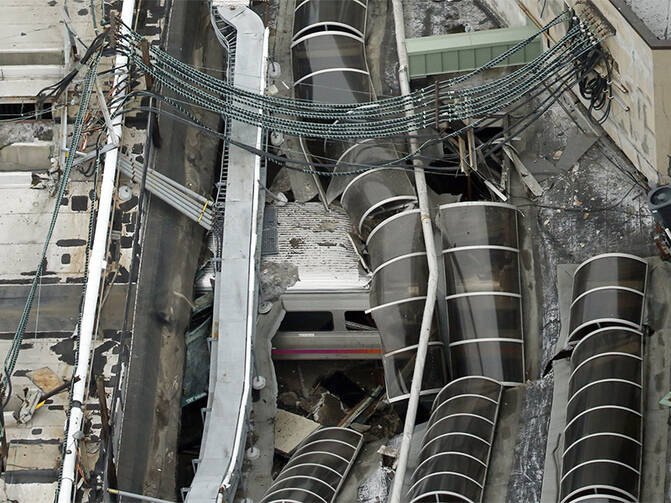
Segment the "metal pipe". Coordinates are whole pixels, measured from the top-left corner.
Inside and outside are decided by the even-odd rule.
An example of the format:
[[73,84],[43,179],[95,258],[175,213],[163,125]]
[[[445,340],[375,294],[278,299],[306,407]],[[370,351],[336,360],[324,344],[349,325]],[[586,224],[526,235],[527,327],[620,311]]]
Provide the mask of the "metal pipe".
[[[435,247],[433,229],[430,213],[427,187],[423,164],[420,159],[414,158],[413,161],[416,187],[419,204],[423,235],[426,249],[429,273],[427,289],[427,295],[420,332],[410,393],[399,455],[392,491],[391,503],[401,503],[403,486],[419,402],[421,388],[436,298],[438,282],[438,261]],[[397,49],[399,64],[399,82],[402,96],[411,95],[408,71],[408,59],[405,41],[405,30],[402,0],[392,0]],[[416,137],[411,129],[409,140],[411,151],[416,152],[419,146]],[[410,116],[413,112],[413,107],[411,103],[407,103],[405,107],[406,115]]]
[[[105,157],[98,210],[88,270],[88,275],[82,311],[82,316],[79,332],[79,343],[78,358],[73,379],[78,379],[73,386],[70,415],[66,436],[64,454],[61,470],[61,481],[57,503],[71,503],[78,452],[78,444],[81,433],[83,414],[82,406],[84,401],[91,353],[96,311],[100,289],[102,273],[106,266],[107,235],[113,200],[117,167],[118,149],[113,149]],[[125,92],[124,88],[118,89],[119,81],[127,72],[128,58],[121,52],[116,55],[114,81],[115,97],[123,96]],[[134,12],[135,0],[123,0],[121,15],[122,25],[131,26]],[[114,137],[121,139],[122,131],[122,115],[117,115],[113,120]],[[108,134],[107,143],[114,143],[115,138]],[[110,115],[113,116],[120,105],[116,105]]]
[[210,202],[207,198],[170,178],[164,175],[156,170],[151,170],[152,174],[158,179],[162,180],[168,185],[169,185],[200,202],[203,204],[207,203],[209,204]]
[[115,495],[123,496],[140,501],[144,501],[152,503],[174,503],[170,501],[148,496],[141,495],[125,491],[114,489],[108,488],[108,493]]
[[[213,211],[210,203],[206,201],[207,205],[191,199],[183,193],[174,190],[173,186],[167,184],[156,178],[149,172],[147,176],[146,185],[147,189],[153,194],[191,219],[201,224],[209,230],[211,229],[214,219]],[[125,174],[130,174],[127,166],[121,165],[121,171]]]
[[182,212],[186,216],[198,223],[206,222],[211,224],[214,220],[214,215],[212,209],[186,198],[182,195],[176,194],[168,188],[153,180],[147,179],[147,189],[162,200]]
[[202,211],[202,207],[192,201],[186,200],[181,196],[177,195],[173,192],[161,185],[156,185],[154,181],[147,179],[147,188],[150,192],[188,217],[195,221],[205,222],[211,224],[214,218],[211,212]]
[[[147,180],[152,187],[159,189],[167,195],[176,199],[184,202],[198,210],[196,214],[203,212],[201,208],[205,208],[205,213],[211,213],[212,202],[206,200],[204,201],[195,200],[188,194],[178,190],[175,190],[174,186],[167,184],[159,178],[155,177],[150,171],[147,175]],[[121,172],[127,175],[131,174],[127,167],[121,165]]]
[[170,187],[155,179],[148,176],[147,181],[147,186],[151,192],[161,193],[159,197],[163,196],[169,200],[165,201],[169,203],[175,202],[190,212],[186,215],[201,220],[206,219],[212,221],[214,217],[210,204],[205,205],[193,200],[178,192],[176,192]]
[[[166,182],[166,184],[171,186],[201,202],[203,204],[209,201],[207,198],[170,178],[166,176],[154,169],[148,169],[148,176],[153,176]],[[136,165],[128,158],[121,156],[119,161],[121,166],[126,169],[125,173],[129,174],[129,176],[136,176]],[[137,168],[140,172],[141,175],[141,169]]]
[[202,212],[198,207],[190,205],[190,203],[185,201],[174,195],[174,193],[167,193],[164,188],[160,187],[154,186],[148,180],[147,187],[151,193],[189,218],[209,230],[211,229],[213,222],[213,216],[206,212]]

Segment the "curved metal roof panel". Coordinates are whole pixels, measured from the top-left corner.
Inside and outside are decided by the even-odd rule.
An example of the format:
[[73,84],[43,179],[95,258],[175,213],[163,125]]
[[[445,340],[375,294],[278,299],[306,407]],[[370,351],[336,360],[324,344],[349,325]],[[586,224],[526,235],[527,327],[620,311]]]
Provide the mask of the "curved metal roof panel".
[[574,343],[597,328],[622,325],[634,328],[640,328],[642,324],[645,304],[645,296],[647,277],[647,261],[633,255],[612,253],[600,255],[591,258],[579,265],[574,274],[568,343]]
[[586,494],[599,494],[605,499],[614,492],[637,501],[639,492],[642,449],[642,343],[641,334],[636,331],[617,327],[598,330],[584,337],[576,347],[571,357],[571,375],[569,379],[569,396],[562,459],[561,502],[577,501]]
[[311,503],[315,502],[328,503],[333,502],[351,466],[361,447],[363,436],[359,433],[346,428],[336,427],[328,427],[316,431],[309,435],[296,450],[288,462],[268,490],[261,503],[284,503],[288,501],[300,503]]
[[419,463],[412,476],[407,497],[407,501],[468,501],[479,503],[482,499],[490,453],[502,390],[502,385],[491,379],[478,376],[456,379],[444,387],[436,397],[419,453]]

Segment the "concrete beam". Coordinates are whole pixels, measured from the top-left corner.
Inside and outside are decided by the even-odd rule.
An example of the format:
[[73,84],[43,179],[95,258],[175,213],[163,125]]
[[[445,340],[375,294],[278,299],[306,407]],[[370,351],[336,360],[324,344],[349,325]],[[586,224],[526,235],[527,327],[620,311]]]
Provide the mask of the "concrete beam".
[[0,171],[45,171],[49,169],[51,165],[50,159],[53,155],[53,142],[18,142],[6,146],[0,149]]

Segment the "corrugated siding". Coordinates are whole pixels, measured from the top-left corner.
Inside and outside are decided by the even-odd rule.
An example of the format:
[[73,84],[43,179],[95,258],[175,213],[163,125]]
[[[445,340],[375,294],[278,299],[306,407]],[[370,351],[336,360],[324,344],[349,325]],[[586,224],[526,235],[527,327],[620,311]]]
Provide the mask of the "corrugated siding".
[[[410,77],[414,78],[447,73],[455,73],[475,70],[534,34],[536,29],[525,27],[523,28],[487,30],[486,31],[409,39],[406,42],[409,57]],[[527,46],[505,59],[498,67],[513,66],[526,64],[542,53],[542,37],[538,37]]]

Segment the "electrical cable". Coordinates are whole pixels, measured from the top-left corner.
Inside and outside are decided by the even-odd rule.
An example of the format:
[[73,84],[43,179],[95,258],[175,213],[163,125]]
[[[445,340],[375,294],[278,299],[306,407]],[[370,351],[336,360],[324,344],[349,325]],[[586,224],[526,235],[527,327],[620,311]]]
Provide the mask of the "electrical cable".
[[[152,46],[149,63],[140,56],[138,47],[142,37],[130,31],[122,35],[119,49],[126,54],[136,67],[151,75],[166,88],[208,110],[267,129],[293,135],[340,140],[401,135],[410,127],[417,129],[433,125],[437,121],[446,122],[488,115],[504,109],[532,90],[596,46],[599,42],[582,23],[574,23],[561,41],[526,65],[498,80],[479,86],[457,89],[452,87],[471,78],[497,62],[499,58],[466,75],[428,86],[415,92],[410,98],[388,98],[372,102],[341,105],[272,97],[250,93],[195,69]],[[538,33],[506,52],[506,57],[520,49],[555,24],[572,19],[568,11],[561,14]],[[585,71],[594,58],[584,58],[578,67]],[[417,112],[406,117],[405,106],[410,103]],[[602,104],[596,101],[595,105],[598,109]]]
[[99,54],[107,42],[110,34],[110,29],[108,28],[95,37],[82,57],[73,70],[70,71],[67,75],[57,82],[44,88],[37,93],[36,108],[41,109],[46,100],[57,100],[78,74],[81,68],[87,65],[89,60],[93,57],[94,54]]
[[[601,124],[607,120],[610,114],[612,97],[612,65],[609,57],[598,45],[586,53],[576,55],[573,62],[575,68],[576,74],[579,78],[579,92],[582,98],[589,102],[588,109],[591,116],[594,111],[603,111],[600,117],[595,119]],[[572,16],[569,22],[569,30],[579,25],[579,21],[576,16]],[[599,65],[603,65],[605,69],[605,76],[600,74],[596,69]]]

